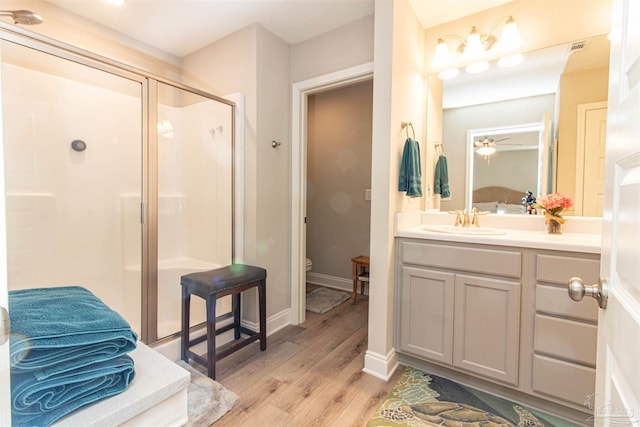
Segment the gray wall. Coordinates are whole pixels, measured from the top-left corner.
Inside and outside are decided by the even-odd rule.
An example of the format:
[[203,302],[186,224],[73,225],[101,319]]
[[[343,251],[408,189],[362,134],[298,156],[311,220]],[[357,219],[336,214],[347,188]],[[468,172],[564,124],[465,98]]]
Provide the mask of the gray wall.
[[313,272],[338,278],[351,279],[351,258],[360,255],[369,255],[371,202],[365,199],[365,190],[371,188],[371,155],[373,82],[369,81],[312,95],[308,99],[307,174],[307,257],[313,261]]

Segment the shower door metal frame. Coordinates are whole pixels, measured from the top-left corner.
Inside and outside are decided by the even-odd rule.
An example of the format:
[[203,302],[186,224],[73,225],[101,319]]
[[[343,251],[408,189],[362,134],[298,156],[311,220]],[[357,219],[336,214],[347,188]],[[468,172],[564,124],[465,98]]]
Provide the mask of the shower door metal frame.
[[153,74],[117,61],[4,22],[0,22],[0,40],[4,40],[140,83],[141,87],[142,117],[141,211],[140,215],[142,252],[141,257],[141,297],[142,301],[140,341],[150,344],[158,341],[157,325],[158,317],[158,293],[157,289],[158,255],[158,196],[158,153],[157,146],[158,138],[157,127],[150,125],[157,122],[157,90],[159,82],[175,87],[230,106],[231,110],[231,163],[232,167],[231,180],[231,258],[236,260],[235,227],[235,144],[236,106],[234,102],[224,98]]

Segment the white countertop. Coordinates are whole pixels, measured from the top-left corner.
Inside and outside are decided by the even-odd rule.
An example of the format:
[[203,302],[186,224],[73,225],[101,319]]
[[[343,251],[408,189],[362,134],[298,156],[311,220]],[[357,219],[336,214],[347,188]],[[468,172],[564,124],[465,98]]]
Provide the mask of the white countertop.
[[563,227],[563,234],[557,235],[547,234],[543,216],[511,215],[487,215],[480,218],[481,227],[489,227],[498,229],[505,234],[491,235],[462,234],[433,231],[424,228],[433,225],[453,225],[454,217],[446,213],[405,212],[396,214],[396,227],[395,236],[400,237],[455,242],[542,249],[600,254],[601,250],[600,218],[588,218],[574,217],[568,218]]

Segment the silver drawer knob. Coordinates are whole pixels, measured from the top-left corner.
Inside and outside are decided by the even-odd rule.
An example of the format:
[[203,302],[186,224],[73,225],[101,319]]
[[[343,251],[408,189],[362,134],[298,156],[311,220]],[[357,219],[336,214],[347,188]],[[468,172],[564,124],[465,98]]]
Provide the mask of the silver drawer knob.
[[593,285],[585,285],[582,279],[578,277],[573,277],[569,280],[568,287],[568,292],[571,299],[575,301],[581,301],[585,294],[592,297],[597,300],[600,308],[605,309],[607,305],[608,293],[608,279],[603,277],[599,279],[598,283]]

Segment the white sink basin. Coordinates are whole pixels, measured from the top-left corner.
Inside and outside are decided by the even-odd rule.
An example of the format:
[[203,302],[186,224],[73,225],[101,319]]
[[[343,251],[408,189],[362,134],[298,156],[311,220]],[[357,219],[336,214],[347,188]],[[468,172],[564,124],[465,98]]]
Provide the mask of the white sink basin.
[[423,228],[424,230],[442,233],[454,234],[475,235],[500,235],[507,234],[505,230],[498,229],[486,227],[467,227],[448,225],[424,225]]

